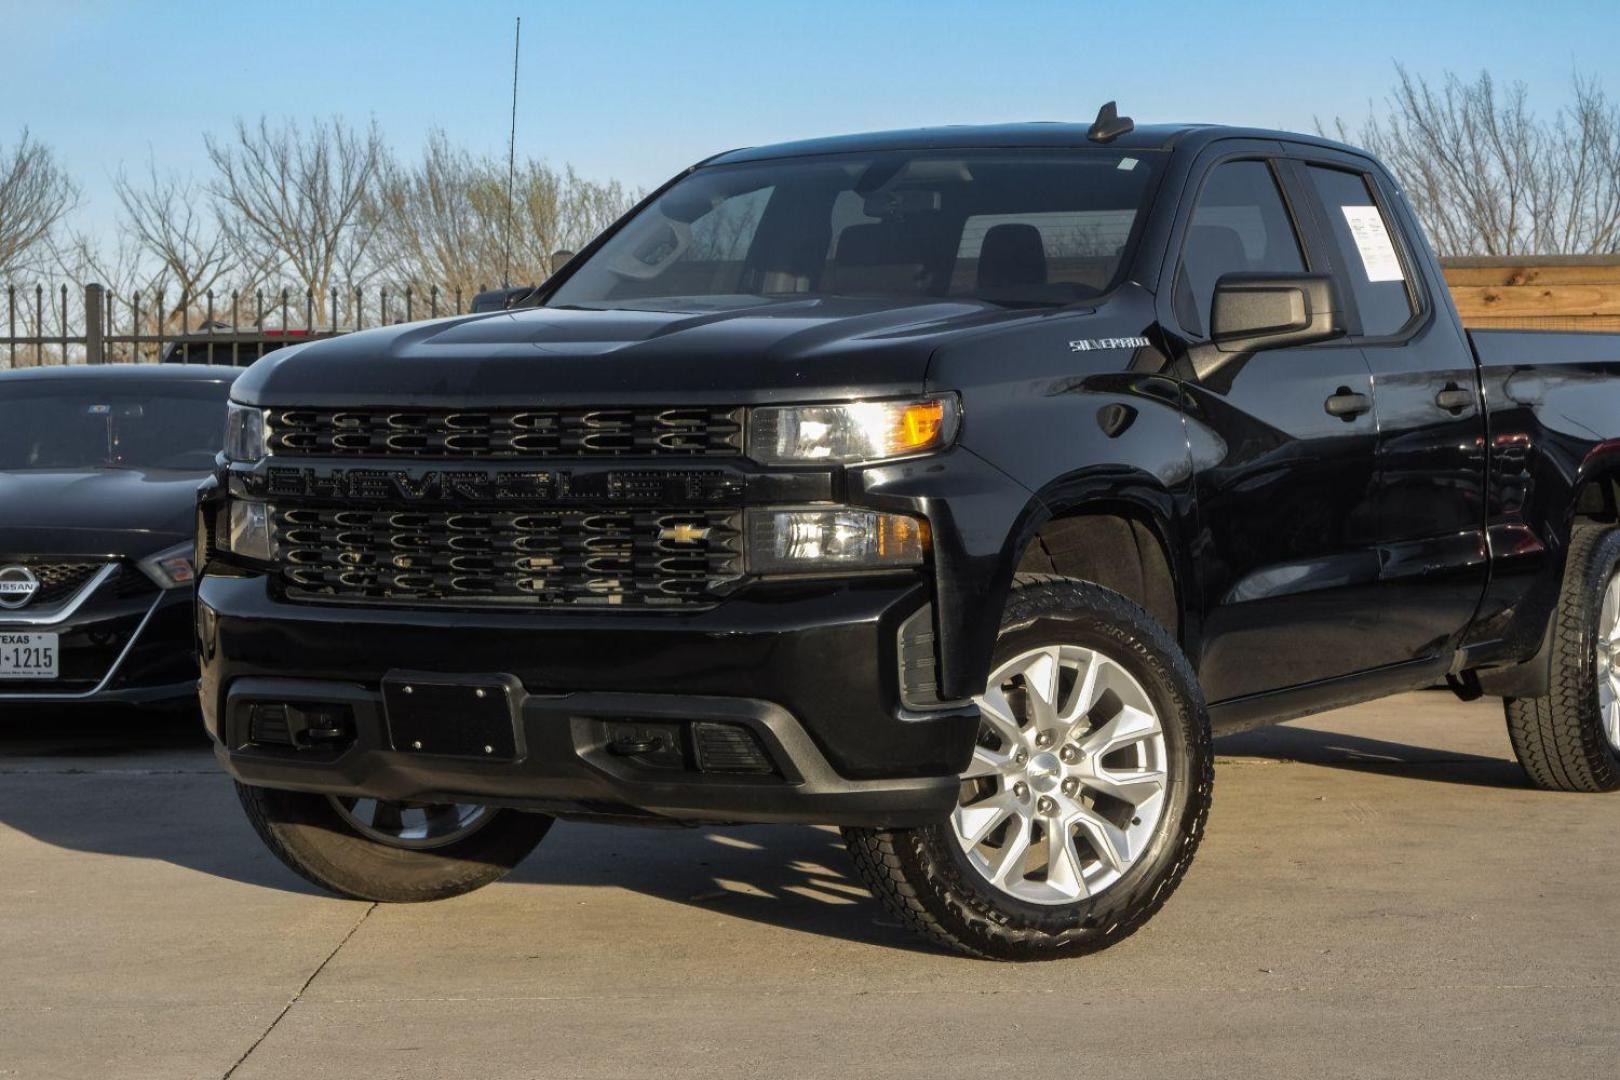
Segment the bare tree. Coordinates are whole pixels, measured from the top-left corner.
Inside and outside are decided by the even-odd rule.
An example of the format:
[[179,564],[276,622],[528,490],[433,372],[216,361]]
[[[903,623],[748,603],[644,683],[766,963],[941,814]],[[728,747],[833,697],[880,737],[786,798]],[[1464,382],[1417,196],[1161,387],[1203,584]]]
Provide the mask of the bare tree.
[[365,280],[369,251],[377,226],[376,216],[365,213],[386,151],[375,122],[358,129],[339,118],[313,122],[306,128],[291,120],[274,127],[263,117],[252,127],[239,119],[231,139],[204,138],[216,174],[210,189],[219,207],[222,225],[239,257],[250,262],[255,252],[275,256],[273,270],[287,274],[300,288],[313,294],[316,318],[326,318],[328,292],[340,288],[345,296]]
[[[533,160],[520,164],[508,204],[506,163],[454,146],[442,131],[431,134],[420,161],[410,165],[388,164],[371,208],[377,227],[376,262],[392,280],[462,292],[466,296],[504,281],[539,282],[555,270],[554,257],[559,251],[576,251],[635,203],[637,196],[615,182],[600,183],[581,178],[569,167],[559,171]],[[510,213],[510,257],[508,253],[508,206]]]
[[377,229],[376,259],[391,280],[424,287],[433,286],[468,297],[479,289],[500,282],[500,251],[499,214],[504,214],[504,190],[492,191],[491,164],[452,144],[441,130],[430,135],[419,163],[407,166],[391,161],[385,166],[375,200],[369,208]]
[[532,159],[521,166],[515,183],[512,237],[511,281],[540,282],[558,267],[551,264],[556,253],[579,251],[641,199],[640,192],[627,191],[618,181],[595,182],[579,177],[572,166],[565,166],[560,172]]
[[232,284],[249,289],[260,282],[273,256],[260,251],[245,251],[241,244],[233,244],[205,193],[193,179],[159,171],[153,160],[138,184],[121,172],[113,183],[124,212],[123,226],[138,255],[154,263],[168,287],[163,322],[194,325],[207,315],[207,296]]
[[9,151],[0,147],[0,276],[9,276],[26,267],[31,256],[43,249],[61,219],[78,204],[79,189],[61,168],[49,147],[33,139],[25,127],[18,141]]
[[[52,245],[57,271],[72,287],[67,308],[61,315],[72,323],[75,333],[82,332],[84,286],[93,282],[104,286],[107,306],[105,326],[108,332],[151,335],[178,330],[180,319],[179,291],[170,268],[149,256],[132,233],[122,230],[110,241],[79,232],[63,245]],[[127,358],[138,361],[158,359],[156,345],[131,346]]]
[[1339,118],[1333,126],[1337,138],[1360,144],[1384,160],[1402,184],[1437,249],[1444,255],[1605,254],[1620,251],[1620,111],[1595,81],[1575,75],[1572,100],[1547,120],[1539,119],[1529,106],[1526,87],[1518,82],[1502,91],[1488,72],[1469,82],[1448,73],[1438,88],[1398,66],[1398,80],[1387,102],[1387,114],[1371,116],[1357,132]]

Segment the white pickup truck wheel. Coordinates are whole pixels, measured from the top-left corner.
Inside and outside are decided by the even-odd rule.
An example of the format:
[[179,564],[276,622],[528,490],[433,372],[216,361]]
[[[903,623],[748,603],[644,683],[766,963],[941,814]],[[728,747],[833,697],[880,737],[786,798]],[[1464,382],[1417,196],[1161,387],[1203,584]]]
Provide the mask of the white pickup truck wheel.
[[1126,598],[1095,585],[1056,577],[1021,575],[1005,611],[986,691],[978,697],[982,728],[951,819],[936,825],[910,829],[847,829],[844,834],[856,866],[873,893],[910,927],[956,952],[1011,961],[1053,959],[1096,951],[1132,933],[1159,909],[1183,877],[1198,846],[1210,801],[1214,763],[1207,717],[1192,670],[1166,631]]
[[1567,555],[1563,585],[1550,629],[1551,667],[1549,693],[1539,697],[1505,699],[1506,720],[1515,753],[1534,785],[1551,791],[1604,792],[1620,789],[1620,528],[1585,524],[1574,529]]

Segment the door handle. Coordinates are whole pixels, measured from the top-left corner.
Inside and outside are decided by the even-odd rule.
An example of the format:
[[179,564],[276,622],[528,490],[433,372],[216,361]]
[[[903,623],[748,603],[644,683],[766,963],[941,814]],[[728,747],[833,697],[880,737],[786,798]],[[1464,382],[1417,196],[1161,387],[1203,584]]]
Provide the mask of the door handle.
[[1471,407],[1474,403],[1474,395],[1472,390],[1459,388],[1455,383],[1449,383],[1437,393],[1435,400],[1437,406],[1453,415],[1459,415],[1462,411]]
[[1348,387],[1341,386],[1334,394],[1326,399],[1324,406],[1328,413],[1347,422],[1352,422],[1359,416],[1369,411],[1372,407],[1371,398],[1367,395],[1351,391]]

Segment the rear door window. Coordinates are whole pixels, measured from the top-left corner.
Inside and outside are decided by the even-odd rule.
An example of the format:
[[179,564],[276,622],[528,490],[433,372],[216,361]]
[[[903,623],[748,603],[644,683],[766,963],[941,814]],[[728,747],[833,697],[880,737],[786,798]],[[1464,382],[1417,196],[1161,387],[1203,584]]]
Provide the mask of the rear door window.
[[1341,281],[1348,284],[1359,311],[1364,336],[1381,337],[1397,334],[1416,314],[1399,235],[1362,174],[1320,165],[1307,165],[1306,171],[1324,207],[1335,250],[1335,265]]

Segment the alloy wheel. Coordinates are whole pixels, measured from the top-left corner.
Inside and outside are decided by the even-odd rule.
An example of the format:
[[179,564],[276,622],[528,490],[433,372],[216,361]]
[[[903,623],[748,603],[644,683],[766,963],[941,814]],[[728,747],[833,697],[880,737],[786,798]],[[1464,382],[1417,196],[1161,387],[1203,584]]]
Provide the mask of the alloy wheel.
[[348,825],[367,838],[390,846],[418,850],[438,848],[464,839],[484,826],[495,815],[490,807],[477,804],[434,804],[333,796],[329,800]]
[[1620,571],[1609,578],[1603,594],[1598,618],[1595,677],[1597,682],[1599,711],[1605,734],[1611,748],[1620,753]]
[[1051,905],[1072,903],[1102,892],[1129,871],[1148,847],[1164,812],[1168,782],[1166,741],[1157,709],[1143,687],[1124,667],[1098,650],[1064,644],[1028,650],[998,666],[984,694],[974,699],[981,709],[981,730],[970,767],[963,773],[959,803],[952,817],[953,831],[970,865],[992,886],[1022,901]]

